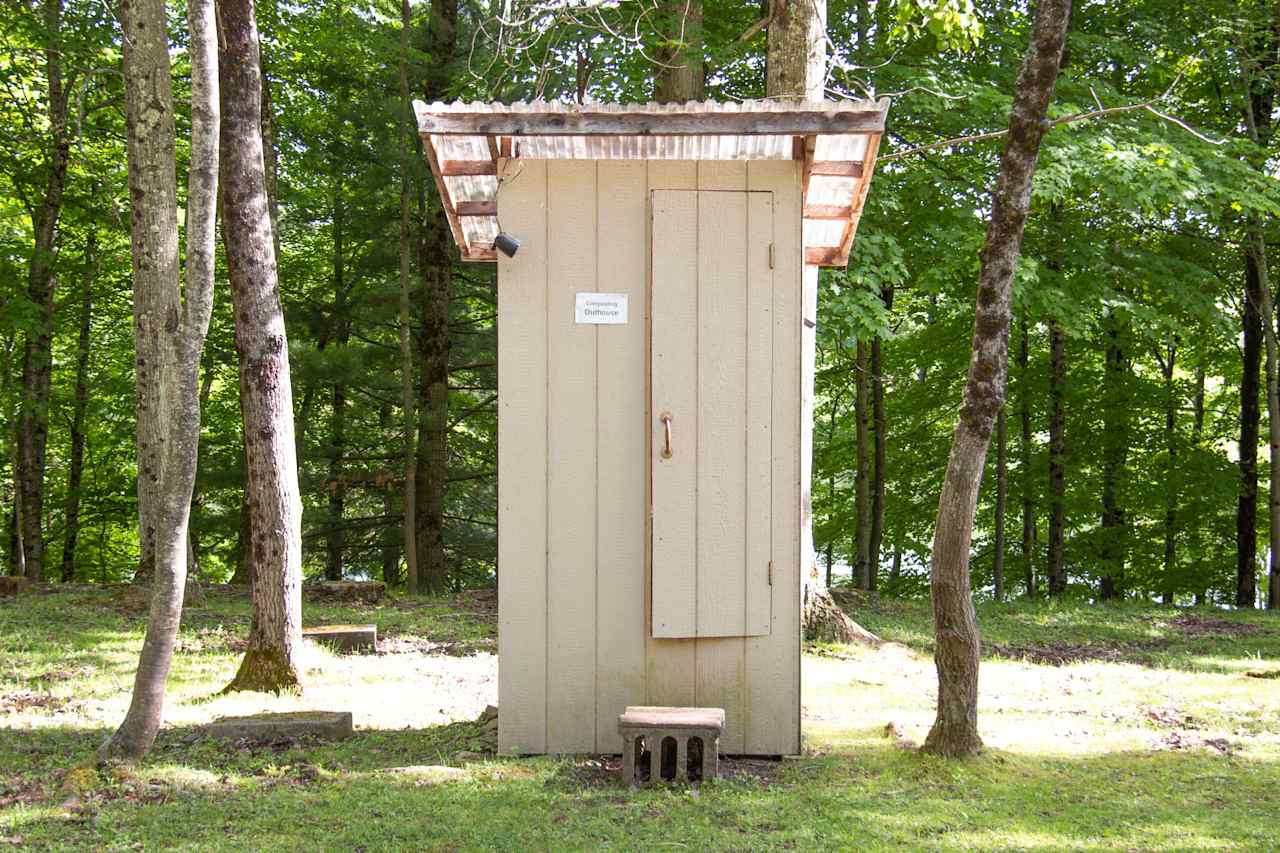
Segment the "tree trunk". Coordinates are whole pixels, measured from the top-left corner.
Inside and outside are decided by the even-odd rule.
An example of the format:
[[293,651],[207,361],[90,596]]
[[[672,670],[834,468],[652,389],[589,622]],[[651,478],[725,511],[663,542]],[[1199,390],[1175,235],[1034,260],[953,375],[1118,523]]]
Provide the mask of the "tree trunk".
[[[1277,344],[1276,319],[1270,283],[1263,214],[1252,214],[1246,224],[1245,253],[1256,274],[1257,310],[1265,344],[1265,385],[1268,419],[1269,472],[1268,495],[1268,574],[1267,609],[1280,609],[1280,469],[1280,352]],[[1280,16],[1280,9],[1274,9],[1270,25],[1262,29],[1258,47],[1259,55],[1242,64],[1246,83],[1246,129],[1258,152],[1251,157],[1253,167],[1267,175],[1276,87],[1273,75],[1280,60]],[[1252,80],[1251,67],[1255,61],[1260,72],[1257,80]]]
[[[328,528],[326,532],[326,559],[325,578],[331,581],[341,581],[344,572],[345,536],[344,516],[345,502],[345,487],[343,476],[346,436],[346,385],[341,376],[332,386],[332,406],[330,426],[330,456],[328,470]],[[335,331],[335,351],[340,354],[348,344],[350,333],[345,275],[344,239],[345,209],[341,177],[335,173],[335,186],[332,205],[334,302],[332,320]],[[341,170],[338,156],[333,164],[335,172]]]
[[90,356],[93,292],[98,266],[96,231],[90,230],[86,239],[84,258],[85,266],[79,323],[79,335],[77,347],[76,372],[65,517],[65,535],[61,560],[60,579],[65,583],[74,579],[78,536],[85,446],[85,421],[88,399],[88,372]]
[[[819,101],[823,99],[826,68],[826,0],[770,0],[766,65],[766,96],[782,100]],[[806,323],[801,331],[802,353],[801,528],[802,625],[805,638],[825,638],[835,642],[878,642],[875,637],[856,624],[836,605],[817,570],[813,542],[812,490],[812,447],[815,346],[814,330]],[[818,271],[816,267],[805,267],[802,307],[805,317],[816,322]]]
[[1178,404],[1174,375],[1178,345],[1176,336],[1171,336],[1162,356],[1159,360],[1166,398],[1165,415],[1165,439],[1167,458],[1165,478],[1166,500],[1164,528],[1163,569],[1164,583],[1163,604],[1175,605],[1175,591],[1174,586],[1176,569],[1178,504],[1180,497],[1180,472],[1177,465],[1178,447],[1176,431]]
[[815,102],[823,100],[826,74],[826,36],[827,0],[769,0],[769,22],[767,32],[766,91],[767,98]]
[[245,468],[245,482],[242,488],[239,509],[234,571],[230,581],[231,585],[252,585],[253,579],[252,516],[249,508],[247,474],[248,468],[246,463]]
[[1005,565],[1006,533],[1006,515],[1008,483],[1007,470],[1007,421],[1005,409],[1001,407],[997,420],[997,469],[996,496],[994,515],[993,595],[996,602],[1003,602],[1005,595],[1004,573]]
[[253,0],[219,0],[220,43],[219,61],[224,121],[221,143],[223,183],[223,231],[235,322],[235,340],[239,363],[254,576],[249,644],[237,674],[226,690],[282,691],[299,689],[300,679],[295,656],[301,644],[301,504],[299,496],[287,341],[277,282],[277,270],[266,194],[262,144],[258,44]]
[[400,60],[399,75],[401,102],[400,163],[401,168],[399,242],[398,252],[400,297],[399,308],[399,336],[402,389],[402,440],[404,448],[404,466],[403,529],[406,572],[410,594],[417,594],[419,575],[417,562],[416,527],[416,468],[414,363],[412,350],[411,303],[412,284],[411,271],[411,205],[412,177],[421,167],[421,159],[414,156],[412,113],[409,78],[410,34],[412,27],[412,14],[409,0],[401,0]]
[[1050,320],[1049,325],[1050,365],[1049,389],[1050,403],[1049,438],[1049,514],[1046,570],[1050,595],[1059,599],[1065,594],[1066,586],[1064,543],[1065,515],[1065,390],[1067,370],[1065,336],[1057,320]]
[[[878,335],[871,343],[872,420],[874,465],[871,492],[871,522],[869,546],[869,589],[873,591],[877,588],[883,541],[885,517],[887,449],[887,426],[884,403],[883,343]],[[894,291],[890,286],[882,289],[881,297],[887,312],[892,310]]]
[[1280,349],[1278,345],[1265,239],[1259,227],[1249,235],[1246,251],[1256,255],[1254,263],[1259,273],[1260,316],[1264,335],[1266,356],[1265,369],[1268,422],[1269,474],[1268,489],[1268,528],[1269,532],[1267,609],[1280,609],[1280,517],[1280,378],[1277,374]]
[[[192,71],[192,137],[188,197],[186,287],[179,282],[174,118],[164,3],[160,0],[123,0],[121,4],[132,229],[135,340],[137,356],[139,458],[143,457],[142,443],[158,433],[163,445],[151,449],[156,462],[147,523],[154,545],[154,579],[149,619],[129,709],[119,729],[97,750],[96,759],[138,761],[149,751],[162,724],[164,691],[180,620],[188,563],[188,522],[195,479],[200,433],[199,378],[200,357],[210,318],[213,292],[219,122],[216,42],[213,0],[189,0],[188,9]],[[150,418],[158,428],[145,433],[141,424]]]
[[1240,386],[1240,438],[1238,446],[1240,480],[1236,520],[1236,542],[1237,560],[1235,604],[1240,607],[1251,608],[1256,605],[1257,591],[1256,565],[1257,555],[1257,510],[1258,488],[1257,455],[1260,427],[1259,388],[1259,373],[1262,359],[1261,276],[1256,252],[1245,251],[1245,282],[1242,312],[1243,340],[1243,368]]
[[61,36],[63,0],[43,0],[43,22],[47,44],[44,52],[48,105],[48,145],[42,170],[45,184],[39,204],[30,212],[35,243],[28,271],[27,296],[38,313],[34,328],[25,335],[22,368],[22,396],[17,426],[19,439],[18,478],[21,485],[21,521],[26,575],[36,581],[43,580],[45,552],[43,532],[44,489],[49,400],[51,379],[54,296],[57,284],[55,265],[59,240],[59,225],[69,160],[68,97],[63,85],[63,56]]
[[1032,183],[1048,107],[1058,73],[1071,7],[1071,0],[1041,0],[1037,5],[1030,46],[1018,74],[1010,120],[981,260],[970,367],[940,500],[931,567],[931,586],[936,639],[935,660],[939,679],[937,716],[923,749],[943,756],[963,756],[975,753],[983,746],[977,730],[979,634],[970,586],[969,567],[972,528],[991,433],[1005,400],[1012,286],[1030,201]]
[[855,378],[855,445],[856,449],[855,498],[856,531],[855,542],[857,587],[868,592],[871,588],[870,545],[871,518],[869,498],[868,407],[868,347],[860,339],[856,345]]
[[1104,600],[1122,597],[1124,568],[1126,559],[1126,514],[1120,499],[1128,453],[1128,401],[1127,386],[1129,366],[1124,347],[1124,321],[1111,315],[1106,321],[1107,344],[1105,353],[1102,470],[1101,519],[1099,561],[1102,573],[1099,585],[1099,597]]
[[702,0],[660,0],[657,11],[660,42],[654,50],[654,59],[658,66],[655,82],[654,100],[659,103],[678,103],[703,100],[705,75],[702,23]]
[[1025,575],[1025,587],[1027,598],[1033,600],[1037,597],[1037,577],[1035,567],[1035,552],[1037,528],[1035,514],[1034,479],[1031,466],[1032,440],[1031,415],[1031,384],[1029,380],[1029,338],[1025,314],[1022,319],[1019,352],[1019,394],[1021,433],[1019,449],[1021,470],[1022,532],[1021,550]]
[[[419,206],[423,224],[419,242],[419,269],[422,280],[422,327],[417,340],[422,371],[419,395],[419,425],[415,480],[416,548],[419,591],[437,595],[447,589],[448,575],[444,544],[444,510],[448,455],[448,369],[451,345],[449,319],[453,269],[453,247],[444,212],[435,202],[428,213],[423,209],[425,194],[419,189]],[[445,61],[456,54],[457,0],[433,0],[428,28],[428,52],[436,62],[426,73],[425,87],[428,99],[446,96],[451,83]]]

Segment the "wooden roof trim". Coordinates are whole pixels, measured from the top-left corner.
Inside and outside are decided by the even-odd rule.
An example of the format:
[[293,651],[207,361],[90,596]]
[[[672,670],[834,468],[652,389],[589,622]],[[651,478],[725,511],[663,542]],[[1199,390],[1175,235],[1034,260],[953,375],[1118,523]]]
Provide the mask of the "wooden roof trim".
[[612,105],[518,104],[509,107],[497,104],[414,104],[420,133],[442,135],[495,136],[619,135],[624,136],[669,136],[854,134],[883,132],[889,101],[885,99],[875,102],[806,104],[785,102],[757,104]]
[[429,136],[422,136],[424,150],[429,161],[431,169],[450,229],[463,258],[467,258],[469,248],[450,194],[445,182],[433,140]]
[[852,213],[846,226],[844,235],[839,248],[839,253],[832,266],[847,266],[858,224],[868,195],[881,141],[881,134],[875,134],[868,137],[863,172],[855,189],[852,206]]

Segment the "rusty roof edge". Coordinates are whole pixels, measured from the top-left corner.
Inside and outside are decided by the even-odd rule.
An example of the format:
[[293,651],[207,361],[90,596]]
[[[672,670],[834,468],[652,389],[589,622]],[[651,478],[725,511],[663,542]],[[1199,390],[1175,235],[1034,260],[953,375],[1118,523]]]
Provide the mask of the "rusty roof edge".
[[[573,129],[558,130],[576,135],[648,135],[662,130],[619,131],[613,122],[652,117],[659,125],[692,118],[709,121],[697,132],[701,135],[743,135],[741,127],[718,130],[714,127],[716,117],[740,121],[744,116],[758,117],[769,124],[769,134],[857,133],[882,130],[891,101],[888,97],[879,100],[804,102],[787,101],[717,102],[704,101],[667,104],[647,103],[608,104],[604,103],[574,104],[542,101],[518,102],[510,104],[456,101],[451,103],[414,101],[413,106],[420,133],[444,135],[459,134],[485,135],[485,128],[459,129],[459,123],[469,121],[543,119],[553,120],[566,119],[573,122]],[[858,120],[868,126],[855,129],[839,124],[843,120]],[[594,130],[583,121],[602,121],[607,129]],[[814,121],[832,121],[830,129],[815,128]],[[788,117],[798,122],[793,132],[785,127]],[[544,135],[547,128],[530,129],[527,135]],[[503,135],[525,135],[505,127]]]

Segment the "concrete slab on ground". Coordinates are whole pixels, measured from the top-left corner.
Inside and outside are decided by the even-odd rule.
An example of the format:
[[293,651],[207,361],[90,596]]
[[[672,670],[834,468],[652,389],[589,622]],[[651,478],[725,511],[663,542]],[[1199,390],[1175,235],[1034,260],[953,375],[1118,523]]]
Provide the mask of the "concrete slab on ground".
[[353,734],[353,719],[352,712],[303,711],[302,712],[270,713],[239,717],[228,717],[214,721],[205,728],[208,736],[230,739],[266,740],[278,737],[291,737],[310,736],[328,740],[343,739]]
[[316,626],[303,629],[303,637],[330,647],[338,652],[369,652],[376,651],[376,625],[331,625],[329,626]]

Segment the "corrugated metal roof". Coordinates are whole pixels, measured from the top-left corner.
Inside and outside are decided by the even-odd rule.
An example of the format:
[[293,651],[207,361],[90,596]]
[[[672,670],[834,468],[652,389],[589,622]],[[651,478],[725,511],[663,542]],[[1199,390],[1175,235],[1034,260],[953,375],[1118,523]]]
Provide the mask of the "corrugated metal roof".
[[807,104],[784,101],[736,103],[693,102],[678,104],[457,103],[414,104],[420,130],[456,241],[465,260],[494,260],[492,241],[498,230],[496,208],[498,159],[505,158],[545,159],[802,160],[805,204],[804,241],[807,263],[826,266],[845,265],[869,186],[889,102],[885,100]]

